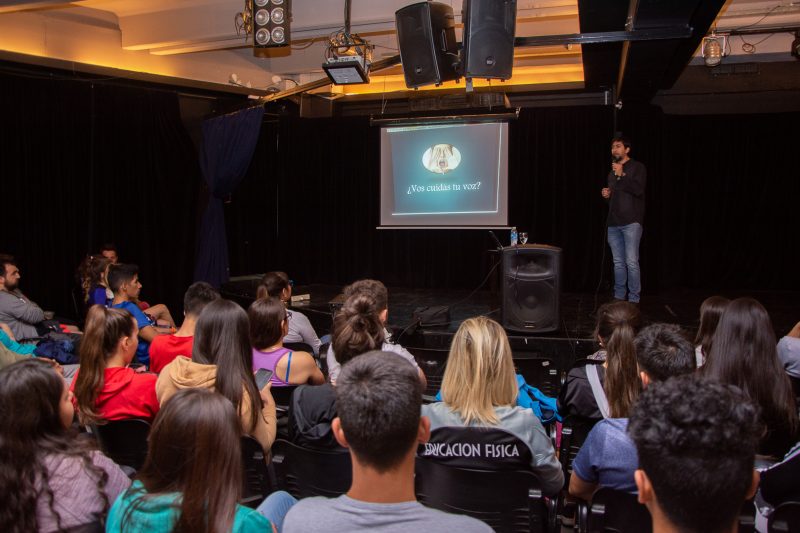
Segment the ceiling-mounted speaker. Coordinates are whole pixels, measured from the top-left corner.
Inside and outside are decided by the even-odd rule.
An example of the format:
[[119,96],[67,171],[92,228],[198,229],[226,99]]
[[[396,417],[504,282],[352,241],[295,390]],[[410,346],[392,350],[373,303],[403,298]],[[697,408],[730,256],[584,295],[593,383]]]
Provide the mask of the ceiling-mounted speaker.
[[412,88],[433,84],[438,85],[446,81],[458,79],[459,75],[458,45],[455,35],[455,22],[452,6],[436,2],[420,2],[402,8],[395,13],[397,34],[403,71],[407,87]]
[[251,0],[253,23],[253,45],[255,50],[267,48],[284,47],[290,45],[291,0]]
[[462,21],[464,25],[462,58],[463,74],[465,78],[508,79],[512,76],[517,0],[464,0],[462,4]]

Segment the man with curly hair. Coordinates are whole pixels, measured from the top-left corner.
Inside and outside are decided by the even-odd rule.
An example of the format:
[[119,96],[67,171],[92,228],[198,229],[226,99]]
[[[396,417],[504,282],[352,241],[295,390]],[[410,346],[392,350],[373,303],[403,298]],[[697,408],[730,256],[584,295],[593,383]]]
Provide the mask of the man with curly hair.
[[647,506],[652,517],[654,533],[678,532],[717,533],[737,531],[737,519],[744,500],[753,496],[758,486],[759,474],[754,469],[755,454],[762,431],[758,410],[738,388],[694,377],[679,377],[647,388],[640,397],[631,416],[628,430],[637,447],[640,468],[634,473],[640,502]]

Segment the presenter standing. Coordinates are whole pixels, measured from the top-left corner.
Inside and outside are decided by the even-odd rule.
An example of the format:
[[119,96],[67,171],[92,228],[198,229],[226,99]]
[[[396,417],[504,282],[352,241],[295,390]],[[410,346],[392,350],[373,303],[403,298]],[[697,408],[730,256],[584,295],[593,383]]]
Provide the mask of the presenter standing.
[[611,144],[612,163],[611,171],[608,175],[608,186],[601,190],[602,197],[608,201],[609,207],[607,239],[612,252],[614,268],[614,299],[636,303],[640,302],[641,280],[639,261],[639,245],[643,231],[643,223],[645,207],[646,169],[642,163],[629,158],[631,144],[626,137],[614,137]]

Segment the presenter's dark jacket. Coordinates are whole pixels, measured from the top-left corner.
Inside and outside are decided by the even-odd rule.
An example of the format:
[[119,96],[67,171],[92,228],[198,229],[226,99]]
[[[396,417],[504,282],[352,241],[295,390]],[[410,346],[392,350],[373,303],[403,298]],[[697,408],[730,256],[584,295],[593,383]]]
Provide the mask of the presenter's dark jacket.
[[608,186],[612,193],[609,199],[609,226],[622,226],[638,222],[643,225],[645,209],[645,192],[647,173],[645,166],[640,162],[630,159],[623,165],[623,176],[618,179],[613,172],[609,172],[608,179]]

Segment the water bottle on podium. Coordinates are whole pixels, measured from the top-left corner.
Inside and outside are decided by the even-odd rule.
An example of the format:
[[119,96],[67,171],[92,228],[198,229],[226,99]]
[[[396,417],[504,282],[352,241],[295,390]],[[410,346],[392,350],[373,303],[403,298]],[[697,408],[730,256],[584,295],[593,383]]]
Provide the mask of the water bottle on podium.
[[511,228],[510,239],[510,245],[513,246],[517,246],[518,244],[518,234],[516,226]]

